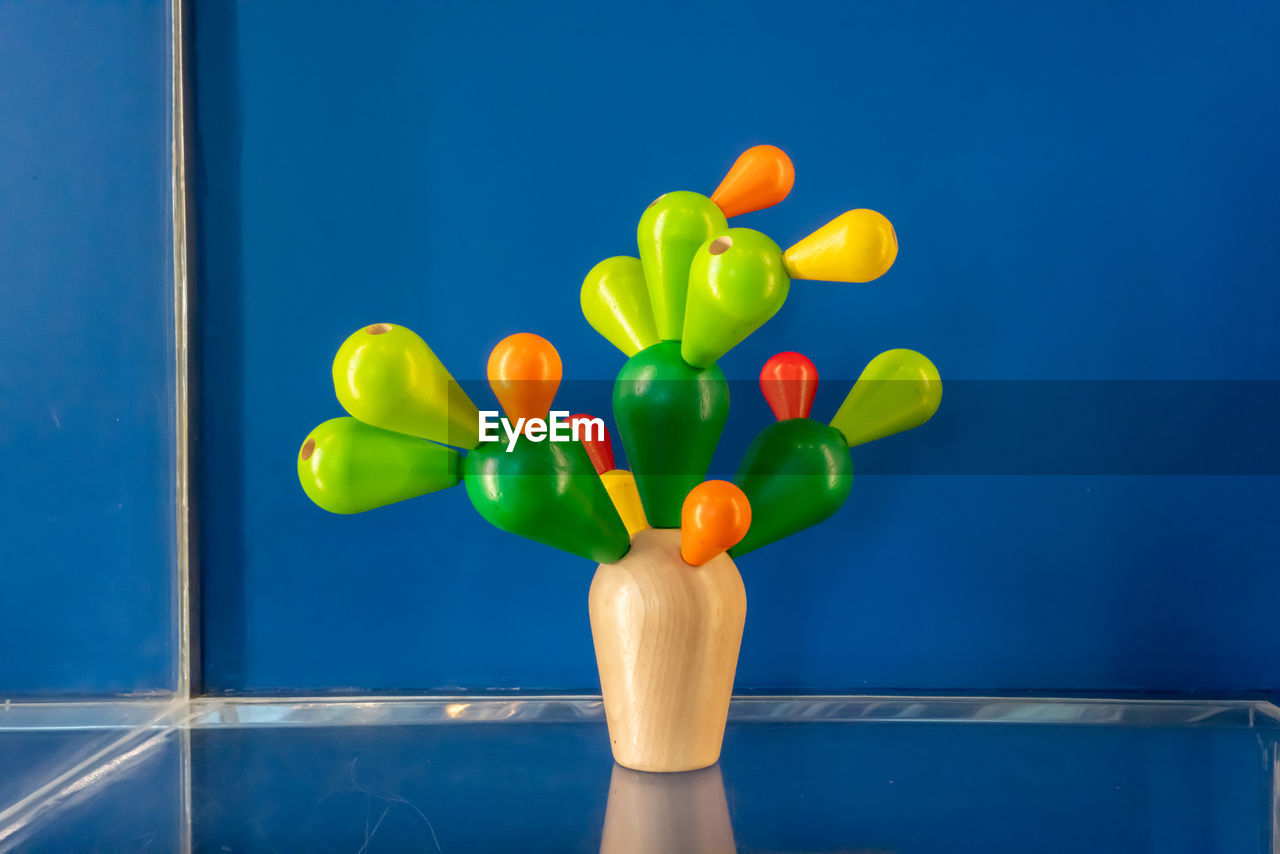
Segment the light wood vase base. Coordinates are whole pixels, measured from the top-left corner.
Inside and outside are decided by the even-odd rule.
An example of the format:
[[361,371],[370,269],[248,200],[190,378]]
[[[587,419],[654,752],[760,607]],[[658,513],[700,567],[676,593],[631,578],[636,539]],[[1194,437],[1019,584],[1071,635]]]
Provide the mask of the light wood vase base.
[[618,764],[639,771],[676,772],[708,767],[719,759],[746,613],[746,597],[742,579],[732,559],[723,553],[699,568],[688,565],[680,556],[680,531],[669,529],[649,529],[636,533],[630,551],[618,563],[599,565],[589,592],[590,619],[613,755]]

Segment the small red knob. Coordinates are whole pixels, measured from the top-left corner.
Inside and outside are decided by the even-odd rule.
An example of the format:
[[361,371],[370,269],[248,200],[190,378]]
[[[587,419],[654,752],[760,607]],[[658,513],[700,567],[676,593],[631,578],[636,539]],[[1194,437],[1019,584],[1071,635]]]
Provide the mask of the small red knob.
[[582,424],[578,428],[578,434],[598,474],[602,474],[616,468],[610,437],[606,429],[599,429],[592,426],[593,417],[585,414],[576,414],[569,417],[570,424]]
[[783,352],[773,356],[765,363],[760,376],[761,389],[772,410],[779,421],[788,419],[808,417],[815,397],[818,383],[818,372],[813,363],[804,355],[794,352]]

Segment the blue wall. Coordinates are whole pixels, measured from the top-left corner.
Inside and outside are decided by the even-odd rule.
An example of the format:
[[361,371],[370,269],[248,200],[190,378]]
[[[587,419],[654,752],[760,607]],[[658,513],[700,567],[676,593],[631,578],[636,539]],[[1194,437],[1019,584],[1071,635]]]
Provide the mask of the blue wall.
[[[817,412],[829,414],[866,359],[891,346],[925,350],[951,383],[939,417],[921,430],[856,450],[854,496],[832,522],[741,560],[751,606],[738,677],[739,689],[1226,692],[1280,689],[1279,572],[1277,424],[1278,322],[1280,7],[1248,3],[736,4],[731,10],[679,3],[551,10],[520,5],[200,2],[195,23],[203,408],[200,429],[205,676],[212,691],[591,689],[597,684],[584,604],[591,565],[487,528],[458,489],[359,517],[331,517],[307,503],[292,472],[297,445],[315,423],[339,413],[327,371],[337,345],[361,324],[391,320],[419,331],[481,402],[493,399],[480,381],[489,348],[511,331],[537,331],[557,344],[571,379],[611,378],[622,359],[581,320],[576,295],[583,273],[603,256],[634,252],[634,221],[649,200],[669,189],[711,190],[740,150],[759,141],[782,145],[797,164],[797,188],[780,208],[742,218],[787,244],[848,207],[875,207],[895,222],[902,244],[895,270],[870,287],[798,283],[782,313],[722,363],[729,376],[749,380],[773,351],[802,349],[825,376]],[[747,435],[767,422],[763,402],[743,384],[716,472],[731,471]],[[565,387],[568,409],[601,409],[602,384]],[[1221,410],[1222,380],[1255,381]],[[1028,460],[1042,443],[1068,454]]]
[[0,697],[157,691],[173,688],[173,417],[171,234],[169,188],[169,20],[164,3],[57,3],[0,3],[0,543]]

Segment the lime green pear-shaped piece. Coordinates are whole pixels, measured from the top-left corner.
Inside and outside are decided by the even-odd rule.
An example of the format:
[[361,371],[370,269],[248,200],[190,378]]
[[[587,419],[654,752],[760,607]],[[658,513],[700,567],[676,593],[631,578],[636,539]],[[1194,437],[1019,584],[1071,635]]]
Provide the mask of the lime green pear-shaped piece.
[[459,482],[461,475],[461,457],[455,450],[410,436],[377,428],[350,417],[340,417],[323,422],[310,433],[300,449],[297,460],[298,478],[308,497],[321,508],[339,514],[359,513],[453,486]]
[[333,380],[338,400],[348,413],[367,424],[468,449],[478,445],[478,410],[438,358],[419,336],[403,326],[381,323],[368,326],[351,335],[340,348],[333,363]]
[[582,311],[589,324],[600,334],[629,357],[659,341],[641,262],[636,257],[618,256],[605,259],[593,267],[584,279],[580,296]]
[[637,242],[658,335],[663,340],[678,340],[682,333],[691,261],[702,244],[727,228],[727,221],[721,209],[707,197],[694,192],[678,191],[665,194],[650,204],[641,217],[637,231]]
[[942,385],[937,368],[923,355],[910,349],[895,349],[878,354],[866,367],[831,422],[851,447],[911,429],[929,420],[939,407],[942,395]]
[[708,368],[777,313],[787,298],[790,282],[779,246],[766,235],[751,229],[733,228],[716,235],[702,244],[696,252],[691,264],[681,350],[684,361],[696,367]]

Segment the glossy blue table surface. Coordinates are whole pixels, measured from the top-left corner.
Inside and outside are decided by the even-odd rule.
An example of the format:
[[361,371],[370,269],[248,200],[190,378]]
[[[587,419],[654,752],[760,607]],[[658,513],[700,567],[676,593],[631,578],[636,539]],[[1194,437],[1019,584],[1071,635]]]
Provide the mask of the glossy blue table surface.
[[[474,717],[462,701],[430,721],[420,714],[368,714],[376,703],[350,703],[343,713],[200,712],[121,753],[124,758],[0,843],[25,851],[129,850],[427,852],[1015,852],[1272,852],[1277,737],[1276,721],[1239,710],[1110,716],[1095,723],[1042,702],[1044,710],[1011,716],[970,709],[963,716],[940,714],[937,702],[918,714],[905,702],[891,714],[836,714],[814,702],[764,714],[734,708],[719,765],[688,774],[658,775],[628,771],[612,763],[605,725],[588,703],[575,712],[529,716],[518,701]],[[22,739],[49,738],[30,731],[0,733],[0,758],[18,758]]]

